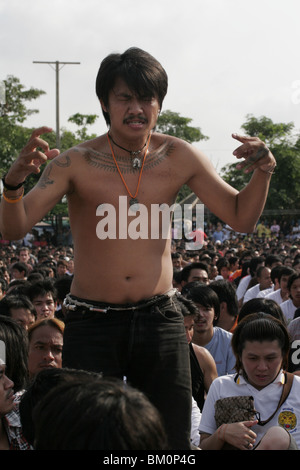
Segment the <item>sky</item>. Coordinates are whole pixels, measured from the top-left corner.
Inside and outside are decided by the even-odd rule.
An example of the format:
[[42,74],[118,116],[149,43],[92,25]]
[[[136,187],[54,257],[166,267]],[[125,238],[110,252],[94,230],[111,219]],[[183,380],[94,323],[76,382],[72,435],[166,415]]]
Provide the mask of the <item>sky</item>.
[[266,116],[276,122],[293,122],[297,131],[300,127],[300,4],[299,0],[155,0],[149,2],[137,0],[5,0],[0,0],[0,81],[11,75],[17,76],[26,88],[32,87],[44,90],[46,94],[28,105],[40,111],[23,124],[29,127],[56,126],[56,90],[54,65],[32,63],[36,61],[55,62],[81,62],[62,66],[59,73],[59,106],[60,126],[72,130],[76,129],[67,119],[75,113],[100,115],[90,131],[99,135],[107,131],[95,91],[95,80],[101,61],[112,52],[123,52],[129,47],[135,46],[144,49],[159,60],[167,72],[169,79],[169,88],[162,110],[170,110],[192,119],[191,125],[199,128],[210,140],[195,143],[210,159],[219,172],[225,164],[237,162],[232,153],[239,144],[230,137],[233,132],[242,133],[241,127],[249,113],[257,117]]

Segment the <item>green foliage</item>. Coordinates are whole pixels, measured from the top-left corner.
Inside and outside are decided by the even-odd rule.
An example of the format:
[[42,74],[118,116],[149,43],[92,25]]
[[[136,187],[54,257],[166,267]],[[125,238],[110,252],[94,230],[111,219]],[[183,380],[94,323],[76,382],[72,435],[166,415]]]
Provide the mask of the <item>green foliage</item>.
[[94,124],[97,119],[99,116],[95,114],[91,115],[85,115],[78,113],[76,113],[69,118],[68,121],[71,122],[75,123],[76,125],[81,127],[81,128],[77,130],[76,134],[78,138],[82,141],[85,141],[92,138],[96,137],[96,135],[92,135],[92,136],[88,134],[87,129],[88,126]]
[[157,121],[156,131],[165,134],[177,137],[186,141],[190,143],[208,139],[208,137],[201,133],[201,129],[197,127],[193,127],[189,125],[192,121],[192,119],[180,116],[181,114],[167,110],[160,114]]
[[[256,119],[253,115],[247,115],[245,123],[241,126],[247,135],[261,138],[269,147],[276,159],[277,163],[275,173],[272,177],[270,188],[266,204],[265,209],[278,210],[284,210],[289,208],[300,209],[300,140],[299,135],[295,132],[293,123],[275,123],[270,119],[264,116]],[[251,175],[246,175],[241,171],[236,169],[236,164],[227,164],[222,170],[222,175],[225,180],[237,189],[240,190],[245,186],[251,177]]]
[[27,89],[20,83],[19,79],[13,76],[8,76],[6,80],[4,80],[5,88],[5,103],[1,106],[0,127],[0,145],[1,175],[9,168],[12,162],[17,155],[20,149],[24,146],[31,134],[32,130],[24,127],[21,124],[31,115],[38,112],[36,109],[28,109],[26,102],[34,100],[45,93],[44,91],[32,88]]

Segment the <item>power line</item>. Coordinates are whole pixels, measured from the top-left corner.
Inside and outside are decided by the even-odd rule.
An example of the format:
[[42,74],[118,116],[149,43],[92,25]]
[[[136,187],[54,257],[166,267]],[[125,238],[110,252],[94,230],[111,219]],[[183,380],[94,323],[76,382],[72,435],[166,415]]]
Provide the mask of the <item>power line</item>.
[[[70,62],[50,61],[33,61],[33,63],[38,64],[47,64],[51,66],[55,71],[56,73],[56,145],[59,150],[60,148],[60,133],[59,112],[59,72],[65,65],[74,64],[80,64],[80,62]],[[52,67],[52,64],[56,65],[54,66],[56,67]]]

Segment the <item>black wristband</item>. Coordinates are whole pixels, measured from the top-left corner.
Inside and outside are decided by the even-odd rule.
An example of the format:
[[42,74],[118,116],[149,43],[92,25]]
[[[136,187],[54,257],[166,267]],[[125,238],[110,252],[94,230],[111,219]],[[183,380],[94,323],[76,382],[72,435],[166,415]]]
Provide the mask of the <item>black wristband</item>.
[[2,179],[3,185],[5,189],[10,190],[16,190],[20,188],[24,185],[25,181],[25,180],[21,183],[15,186],[9,185],[5,182],[5,179],[6,175],[4,175]]

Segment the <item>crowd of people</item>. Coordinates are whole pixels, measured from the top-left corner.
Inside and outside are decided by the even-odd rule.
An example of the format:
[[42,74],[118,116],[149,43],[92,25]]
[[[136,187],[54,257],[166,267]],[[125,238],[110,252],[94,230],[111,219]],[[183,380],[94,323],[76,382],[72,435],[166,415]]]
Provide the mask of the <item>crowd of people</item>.
[[[275,407],[280,389],[277,384],[287,372],[300,377],[300,358],[297,353],[300,330],[300,240],[292,239],[281,231],[267,235],[257,232],[249,236],[226,231],[220,221],[206,236],[204,244],[200,250],[188,251],[183,241],[172,240],[173,285],[179,294],[190,355],[192,390],[191,447],[197,449],[245,448],[252,449],[291,449],[300,447],[300,435],[297,424],[300,408],[296,398],[300,382],[297,377],[293,384],[293,392],[265,427],[259,427],[256,417],[237,423],[223,423],[217,427],[215,416],[215,402],[225,396],[250,394],[255,397],[261,422]],[[35,245],[27,246],[22,241],[1,246],[0,254],[0,340],[5,344],[6,354],[0,365],[5,396],[1,408],[0,449],[25,449],[167,449],[168,445],[163,423],[159,413],[142,392],[123,381],[102,377],[100,373],[62,367],[62,355],[66,309],[63,302],[70,290],[74,267],[72,246]],[[85,407],[87,401],[91,403],[90,416],[86,412],[78,421],[87,431],[79,434],[72,418],[77,422],[81,407]],[[255,372],[243,358],[245,348],[253,361],[262,363]],[[249,337],[242,340],[241,326],[247,324]],[[92,420],[98,412],[98,425]],[[269,389],[268,394],[262,395],[262,389]],[[276,362],[275,367],[263,364]],[[274,370],[270,381],[269,369]],[[243,386],[236,386],[237,379]]]

